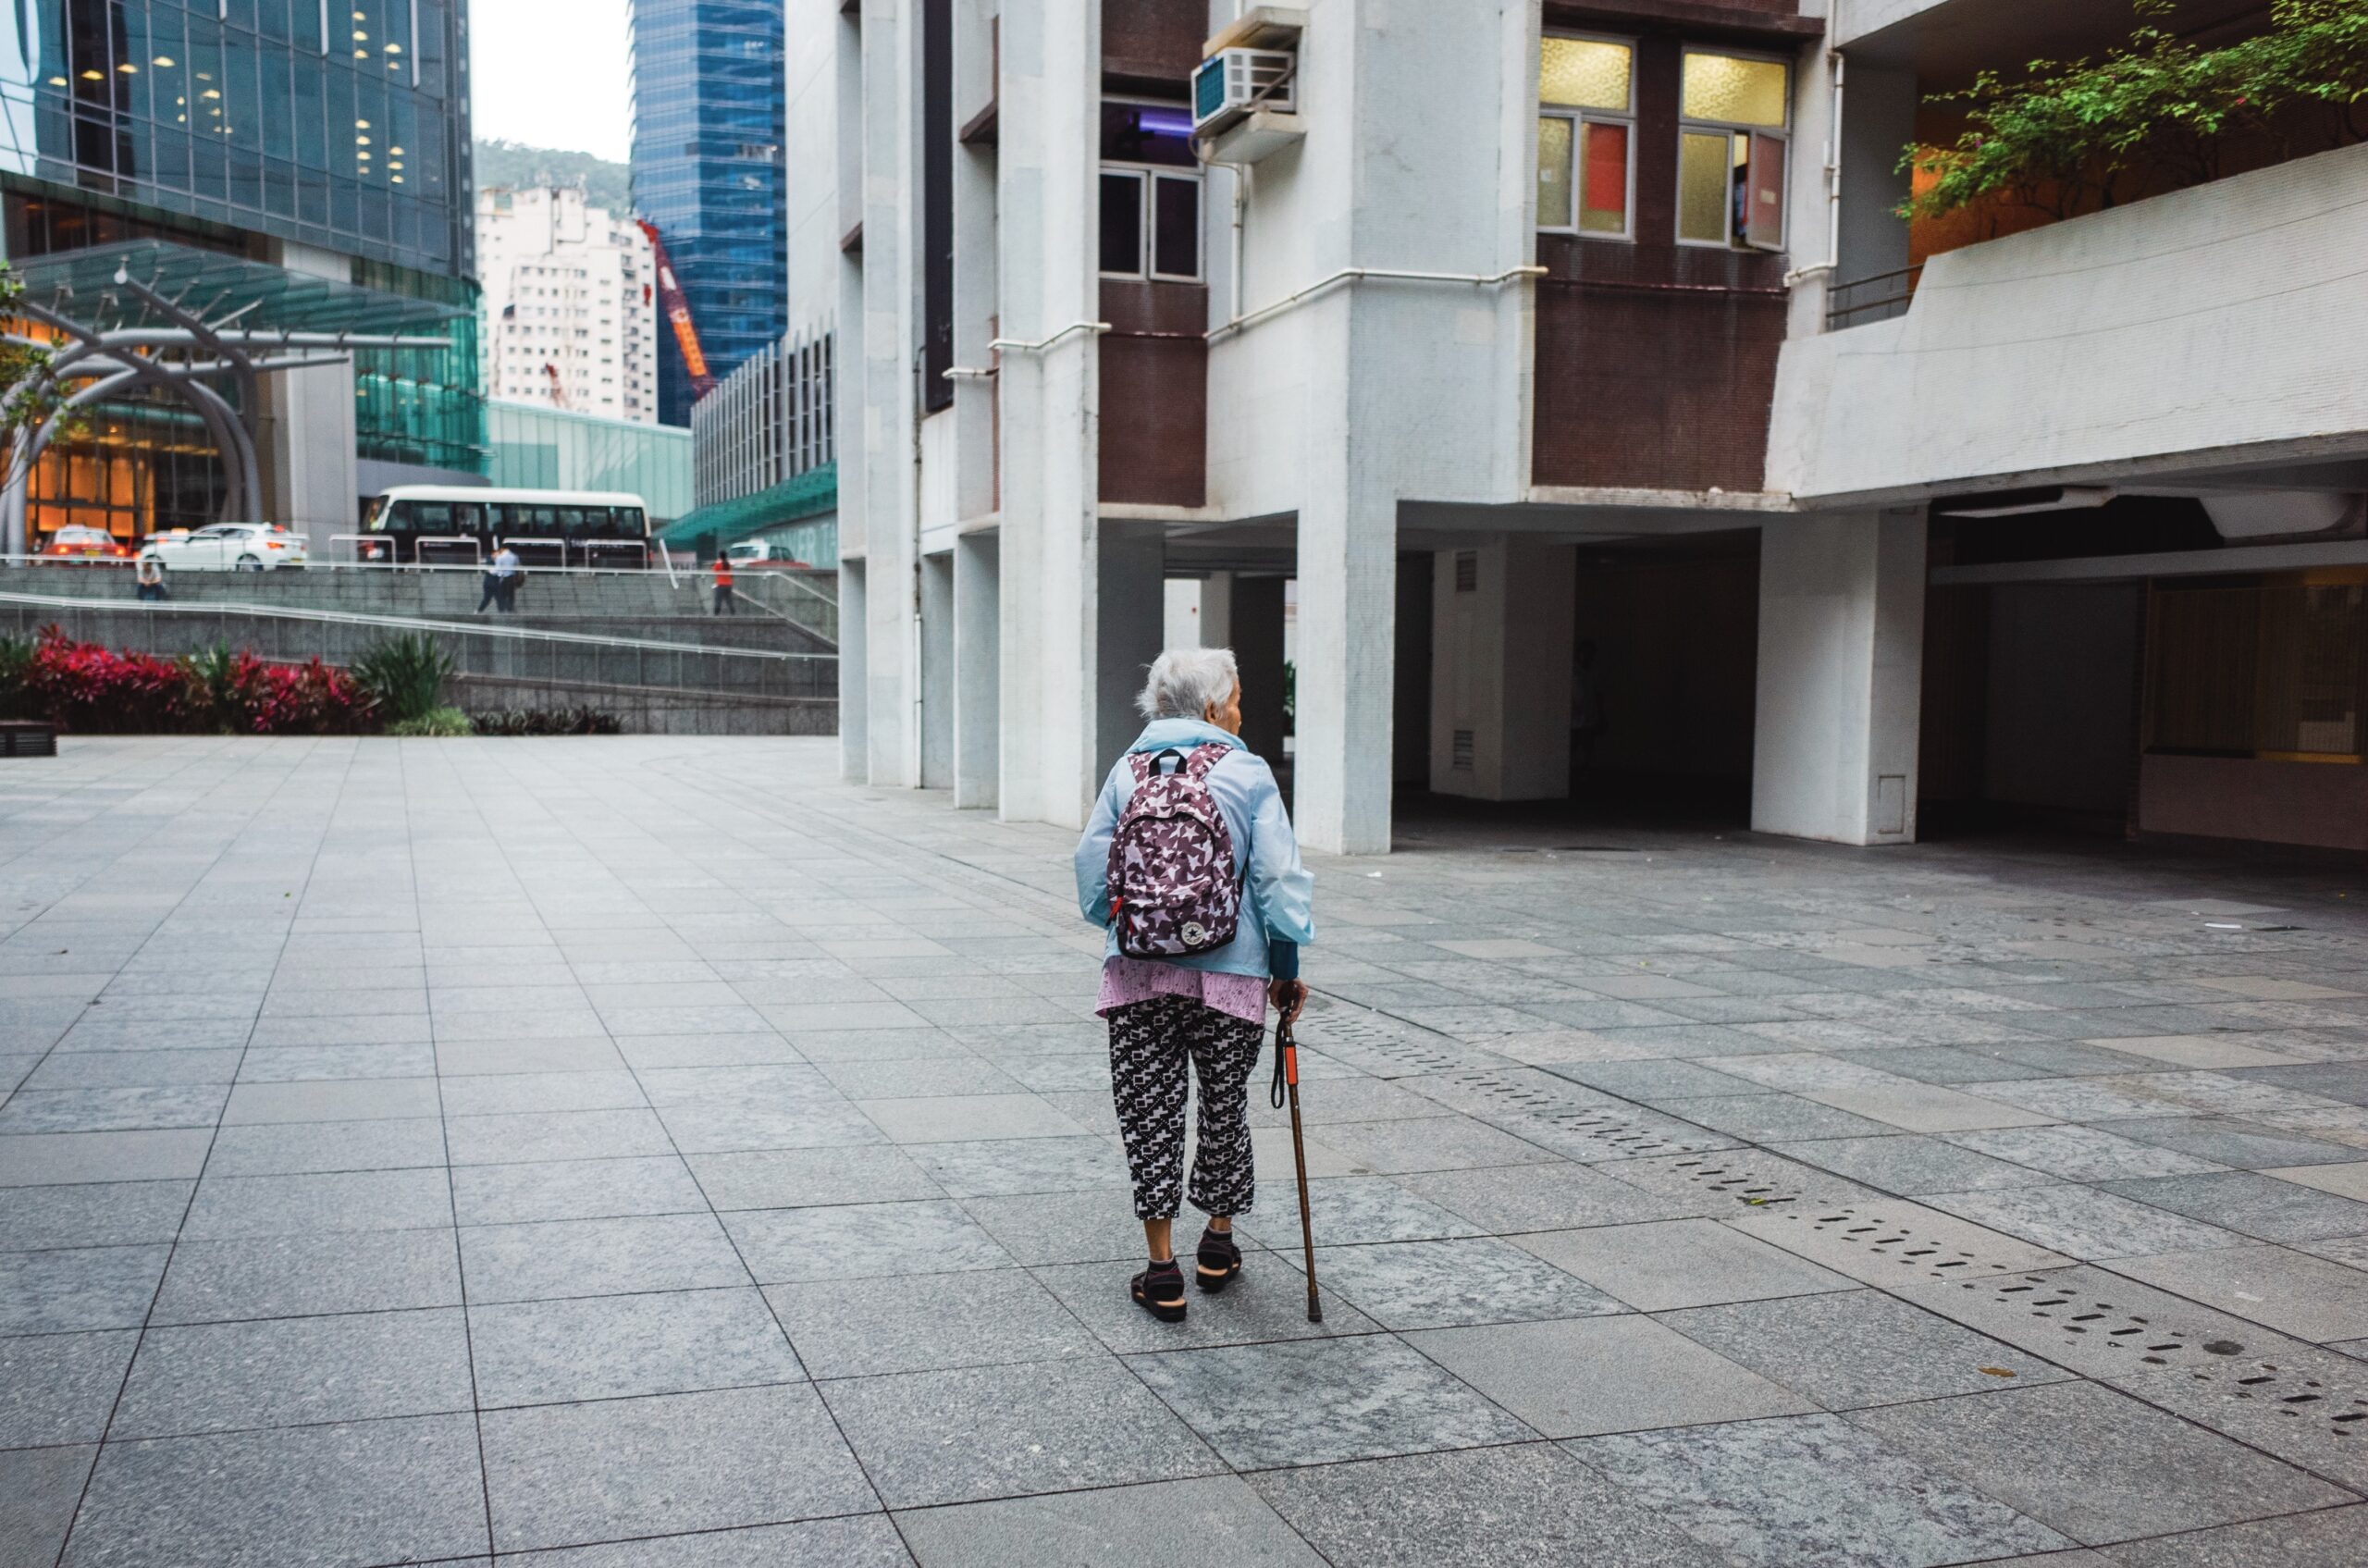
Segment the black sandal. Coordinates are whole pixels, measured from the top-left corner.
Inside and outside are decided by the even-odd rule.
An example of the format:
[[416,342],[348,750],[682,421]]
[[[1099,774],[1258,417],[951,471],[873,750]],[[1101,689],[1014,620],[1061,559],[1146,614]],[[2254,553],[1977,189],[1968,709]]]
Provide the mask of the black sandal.
[[1202,1291],[1213,1293],[1222,1291],[1242,1270],[1242,1254],[1231,1233],[1204,1229],[1197,1248],[1197,1282]]
[[1188,1315],[1180,1266],[1172,1259],[1164,1264],[1155,1264],[1133,1277],[1130,1282],[1130,1293],[1135,1303],[1161,1322],[1183,1322]]

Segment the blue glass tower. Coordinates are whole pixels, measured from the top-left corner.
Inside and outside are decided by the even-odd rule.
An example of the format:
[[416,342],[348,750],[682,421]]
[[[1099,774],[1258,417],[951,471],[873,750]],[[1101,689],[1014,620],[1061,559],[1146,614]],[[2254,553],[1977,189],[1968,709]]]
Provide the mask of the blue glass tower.
[[[634,124],[630,175],[636,215],[659,228],[688,302],[709,373],[720,381],[748,356],[779,340],[786,327],[783,0],[632,0],[631,19]],[[682,357],[670,334],[660,351],[660,420],[687,426],[692,389]]]
[[[633,205],[638,216],[657,225],[689,304],[709,374],[721,382],[747,356],[779,340],[788,326],[788,182],[782,160],[782,0],[633,0]],[[692,423],[692,383],[670,333],[659,349],[659,418],[667,424]]]

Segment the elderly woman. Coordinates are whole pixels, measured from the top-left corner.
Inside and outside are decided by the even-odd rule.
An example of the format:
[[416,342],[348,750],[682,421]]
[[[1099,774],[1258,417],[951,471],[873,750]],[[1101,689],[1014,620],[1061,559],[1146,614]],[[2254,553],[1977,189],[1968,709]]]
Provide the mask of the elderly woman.
[[1163,1322],[1186,1317],[1183,1273],[1173,1253],[1171,1225],[1185,1193],[1182,1168],[1189,1062],[1199,1080],[1198,1142],[1190,1179],[1189,1201],[1211,1217],[1196,1249],[1196,1277],[1203,1291],[1220,1291],[1242,1268],[1231,1221],[1252,1207],[1253,1170],[1245,1088],[1262,1047],[1267,1002],[1295,1019],[1308,993],[1298,978],[1298,946],[1313,939],[1311,887],[1273,772],[1240,740],[1241,689],[1235,657],[1227,649],[1185,648],[1161,654],[1138,701],[1149,723],[1109,775],[1074,858],[1079,903],[1086,919],[1109,930],[1097,1011],[1108,1019],[1114,1095],[1150,1262],[1129,1283],[1133,1300]]

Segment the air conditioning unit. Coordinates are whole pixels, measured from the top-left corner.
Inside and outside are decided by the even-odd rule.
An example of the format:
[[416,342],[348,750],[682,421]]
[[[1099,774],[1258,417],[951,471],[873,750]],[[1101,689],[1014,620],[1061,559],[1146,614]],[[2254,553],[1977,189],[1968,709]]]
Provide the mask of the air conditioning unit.
[[1296,110],[1296,55],[1289,51],[1238,47],[1222,49],[1204,59],[1192,77],[1195,137],[1215,136],[1256,110],[1289,113]]

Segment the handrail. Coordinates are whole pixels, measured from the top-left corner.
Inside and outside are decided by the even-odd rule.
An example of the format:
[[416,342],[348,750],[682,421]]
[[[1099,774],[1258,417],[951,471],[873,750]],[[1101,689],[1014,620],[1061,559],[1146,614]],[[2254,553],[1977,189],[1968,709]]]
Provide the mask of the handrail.
[[560,551],[561,568],[565,566],[568,544],[564,537],[503,536],[496,539],[497,555],[500,549],[522,544],[538,547],[555,548]]
[[1537,264],[1514,266],[1493,275],[1348,266],[1267,305],[1238,316],[1206,333],[1206,340],[1213,344],[1285,311],[1343,282],[1374,279],[1387,281],[1456,283],[1478,288],[1498,286],[1518,278],[1538,278],[1548,276],[1549,269]]
[[470,536],[423,536],[413,537],[414,564],[425,564],[421,558],[424,548],[429,545],[447,546],[467,545],[477,562],[480,566],[484,560],[483,542]]
[[835,660],[837,655],[670,642],[585,633],[569,633],[487,622],[452,622],[416,617],[230,601],[128,600],[116,598],[97,599],[0,591],[0,602],[108,611],[132,610],[143,613],[238,613],[325,623],[376,626],[574,645],[633,648],[648,651],[706,654],[781,661]]
[[[1852,317],[1886,310],[1904,315],[1912,302],[1925,264],[1920,264],[1844,281],[1830,281],[1827,287],[1826,326],[1829,330],[1840,328]],[[1884,284],[1894,285],[1875,297],[1851,302],[1842,302],[1842,297],[1850,291]]]

